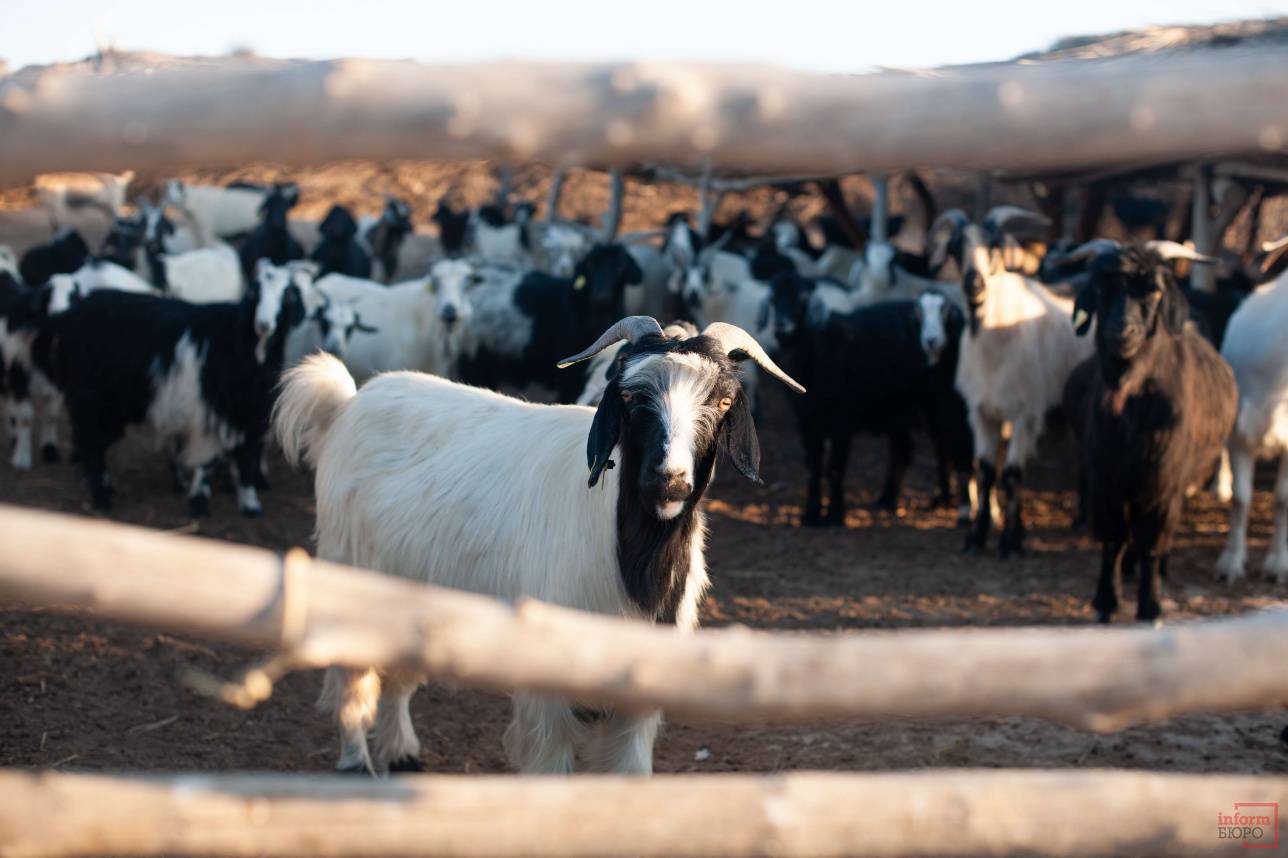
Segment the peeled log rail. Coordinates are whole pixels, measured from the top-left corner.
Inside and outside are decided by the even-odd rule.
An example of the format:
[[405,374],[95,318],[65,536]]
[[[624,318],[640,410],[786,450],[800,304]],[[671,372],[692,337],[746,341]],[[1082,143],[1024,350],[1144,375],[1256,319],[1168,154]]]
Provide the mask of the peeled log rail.
[[1218,838],[1218,813],[1233,814],[1235,802],[1288,802],[1288,777],[1150,774],[1119,771],[941,770],[882,774],[803,773],[765,776],[724,775],[546,778],[434,776],[402,777],[380,782],[321,776],[245,775],[119,776],[0,772],[0,858],[66,858],[104,855],[323,858],[357,855],[558,858],[625,854],[677,858],[757,856],[827,858],[838,856],[1176,856],[1235,854],[1243,841]]
[[23,182],[42,171],[141,169],[157,172],[195,165],[233,167],[255,158],[302,166],[345,158],[540,161],[556,166],[627,167],[660,161],[693,168],[708,158],[722,170],[827,175],[918,167],[1035,170],[1186,160],[1222,154],[1284,152],[1288,136],[1288,55],[1282,47],[1266,46],[1129,56],[1115,59],[986,64],[929,71],[822,76],[757,65],[650,63],[600,64],[510,63],[443,65],[357,60],[286,62],[228,58],[104,75],[57,67],[0,79],[0,182]]
[[312,560],[297,550],[284,561],[263,550],[10,507],[0,507],[0,544],[22,549],[0,553],[0,600],[58,610],[89,610],[104,618],[283,652],[293,668],[339,664],[423,670],[439,678],[493,690],[528,689],[625,709],[660,706],[670,713],[727,720],[1037,716],[1102,732],[1183,713],[1275,709],[1288,702],[1288,611],[1275,609],[1241,618],[1151,628],[1013,629],[876,632],[845,636],[762,633],[734,627],[691,634],[530,601],[511,607],[490,599]]

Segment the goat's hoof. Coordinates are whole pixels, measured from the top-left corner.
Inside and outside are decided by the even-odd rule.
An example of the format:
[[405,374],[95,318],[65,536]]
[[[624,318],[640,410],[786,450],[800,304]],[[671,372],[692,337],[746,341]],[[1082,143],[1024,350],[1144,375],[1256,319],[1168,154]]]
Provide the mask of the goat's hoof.
[[426,765],[417,757],[407,755],[394,760],[389,763],[388,770],[389,774],[408,773],[422,773],[428,770]]
[[336,774],[348,776],[371,776],[371,774],[364,764],[358,763],[349,766],[337,767]]
[[188,499],[187,504],[187,510],[190,517],[196,518],[205,517],[210,514],[209,503],[209,498],[204,495],[197,495]]
[[807,516],[803,518],[802,517],[801,526],[807,528],[816,528],[821,527],[825,524],[821,517],[811,516]]
[[41,453],[43,462],[49,464],[56,464],[61,462],[61,455],[56,445],[52,444],[44,444]]
[[962,554],[968,556],[978,556],[982,554],[983,546],[972,538],[968,538],[962,549]]
[[845,522],[844,517],[836,517],[829,515],[823,523],[824,527],[835,528],[845,528]]
[[262,507],[241,507],[240,510],[242,516],[249,519],[254,519],[263,517],[264,513]]
[[1162,625],[1162,607],[1156,604],[1151,604],[1138,607],[1136,618],[1139,622],[1154,624],[1157,627]]

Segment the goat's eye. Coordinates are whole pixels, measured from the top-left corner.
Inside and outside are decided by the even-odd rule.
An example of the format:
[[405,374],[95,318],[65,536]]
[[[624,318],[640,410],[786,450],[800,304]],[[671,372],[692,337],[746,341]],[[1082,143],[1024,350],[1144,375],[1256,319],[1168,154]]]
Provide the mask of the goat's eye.
[[622,401],[628,403],[632,401],[632,393],[627,390],[623,390],[620,394]]
[[718,407],[721,412],[726,412],[731,408],[733,401],[731,397],[724,397],[718,402]]

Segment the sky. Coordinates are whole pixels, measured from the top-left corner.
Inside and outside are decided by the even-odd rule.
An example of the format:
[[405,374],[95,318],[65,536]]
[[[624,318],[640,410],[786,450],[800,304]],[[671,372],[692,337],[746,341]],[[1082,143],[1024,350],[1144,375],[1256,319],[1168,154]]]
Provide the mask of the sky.
[[1005,59],[1047,46],[1060,36],[1121,30],[1156,24],[1194,23],[1288,14],[1288,0],[1065,0],[953,0],[949,2],[863,2],[859,0],[744,0],[738,3],[680,0],[616,3],[602,0],[473,0],[402,2],[383,0],[218,0],[212,3],[146,2],[139,0],[0,0],[0,56],[16,69],[26,64],[83,58],[103,39],[119,47],[182,54],[218,54],[245,47],[268,57],[328,58],[350,56],[450,62],[509,58],[586,60],[673,59],[762,62],[822,72],[854,72],[881,66],[916,67]]

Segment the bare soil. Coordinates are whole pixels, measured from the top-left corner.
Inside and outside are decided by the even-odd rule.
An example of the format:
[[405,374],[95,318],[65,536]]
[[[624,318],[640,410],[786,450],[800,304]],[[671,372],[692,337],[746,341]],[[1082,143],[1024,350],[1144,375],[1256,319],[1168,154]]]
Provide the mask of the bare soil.
[[[704,625],[841,633],[874,628],[1088,624],[1099,553],[1088,536],[1071,533],[1073,445],[1060,426],[1053,426],[1027,478],[1028,555],[1014,561],[964,557],[952,511],[928,509],[933,471],[924,439],[898,516],[869,512],[885,466],[884,442],[866,437],[856,444],[850,468],[850,511],[845,529],[809,530],[798,527],[804,493],[803,461],[786,394],[767,383],[761,431],[766,487],[754,487],[723,466],[708,500],[712,588],[703,608]],[[0,766],[86,770],[329,770],[337,750],[331,726],[314,709],[320,674],[293,674],[258,708],[245,713],[201,697],[180,684],[179,673],[190,666],[229,676],[257,655],[218,644],[138,630],[84,616],[0,611]],[[1115,767],[1197,772],[1288,772],[1288,746],[1278,739],[1288,714],[1270,712],[1229,716],[1193,716],[1100,737],[1025,718],[958,722],[902,721],[874,724],[851,721],[797,725],[670,722],[657,744],[658,771],[886,770],[939,766],[1012,767]],[[113,520],[278,549],[309,544],[314,512],[310,479],[275,459],[262,520],[240,518],[231,492],[216,492],[210,518],[192,524],[146,434],[122,442],[110,460],[118,495]],[[1284,588],[1256,579],[1231,586],[1214,582],[1212,571],[1225,536],[1225,510],[1206,494],[1192,498],[1169,571],[1167,617],[1171,620],[1242,613],[1283,599]],[[428,766],[438,772],[504,772],[501,735],[509,716],[505,697],[432,685],[416,696],[413,713]],[[385,182],[415,190],[420,216],[453,175],[448,168],[351,170],[348,164],[333,174],[338,190],[311,174],[300,176],[305,193],[353,201],[374,209]],[[70,464],[39,465],[31,472],[16,471],[0,463],[0,502],[89,516],[86,490]],[[693,205],[691,192],[670,188],[628,207],[627,229],[651,227],[670,209]],[[41,214],[0,210],[0,242],[15,243],[41,230]],[[1251,536],[1253,564],[1259,563],[1270,532],[1270,498],[1263,479],[1256,496]],[[599,212],[598,177],[568,186],[569,211]],[[476,197],[488,192],[476,166],[457,184]],[[22,191],[0,192],[0,205],[26,207]],[[762,211],[776,202],[768,192],[751,200]],[[1124,623],[1134,612],[1133,594],[1126,593]],[[241,178],[272,178],[268,167]]]

